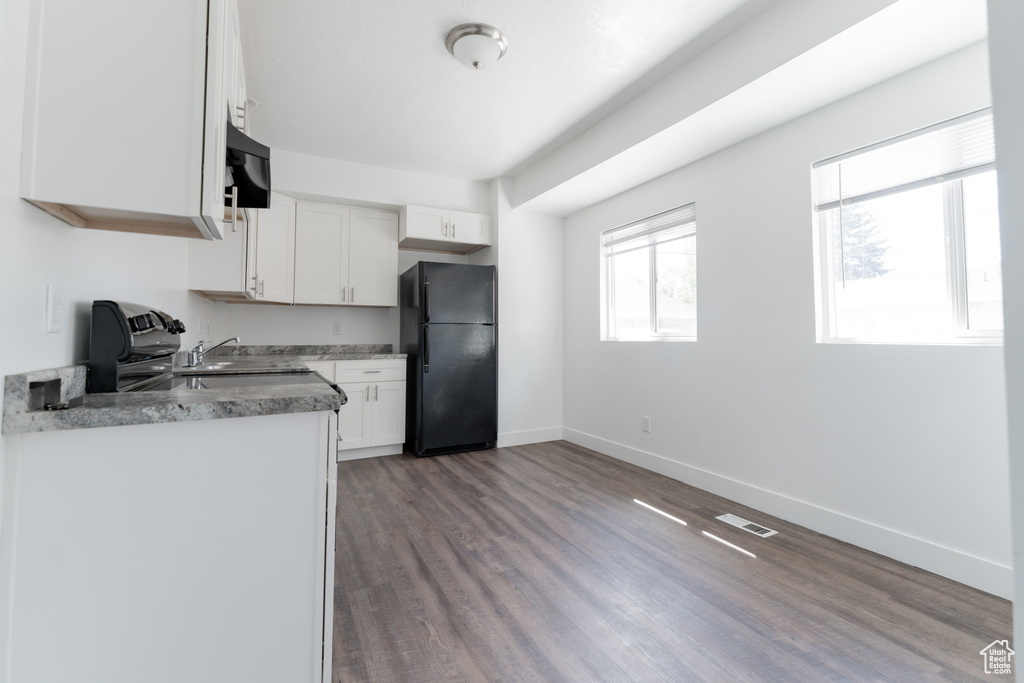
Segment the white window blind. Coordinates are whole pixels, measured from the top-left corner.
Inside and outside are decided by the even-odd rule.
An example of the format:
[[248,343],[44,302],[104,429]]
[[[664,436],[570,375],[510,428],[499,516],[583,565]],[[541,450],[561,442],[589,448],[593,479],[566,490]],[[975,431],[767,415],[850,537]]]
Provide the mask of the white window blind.
[[669,242],[696,234],[695,204],[691,203],[602,233],[602,243],[606,256],[614,256],[635,250]]
[[835,157],[814,164],[816,196],[815,202],[817,211],[826,211],[840,206],[980,173],[994,168],[995,150],[991,109],[985,109]]

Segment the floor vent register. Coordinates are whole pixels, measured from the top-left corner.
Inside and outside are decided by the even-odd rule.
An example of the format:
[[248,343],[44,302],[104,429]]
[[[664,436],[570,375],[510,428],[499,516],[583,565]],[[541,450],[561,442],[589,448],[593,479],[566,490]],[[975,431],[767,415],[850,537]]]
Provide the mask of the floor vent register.
[[730,514],[724,514],[716,518],[716,519],[745,530],[761,537],[768,537],[777,534],[778,532],[759,525],[734,515]]

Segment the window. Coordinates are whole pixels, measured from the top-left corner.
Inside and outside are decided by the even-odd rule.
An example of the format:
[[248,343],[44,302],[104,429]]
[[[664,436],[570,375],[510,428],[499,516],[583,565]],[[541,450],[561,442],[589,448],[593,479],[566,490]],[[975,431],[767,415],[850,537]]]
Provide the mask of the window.
[[690,204],[602,233],[603,323],[602,340],[692,340],[696,338],[696,233],[695,204]]
[[1002,291],[997,192],[991,110],[983,110],[814,164],[817,228],[816,242],[819,307],[819,341],[905,343],[999,343],[1002,338]]

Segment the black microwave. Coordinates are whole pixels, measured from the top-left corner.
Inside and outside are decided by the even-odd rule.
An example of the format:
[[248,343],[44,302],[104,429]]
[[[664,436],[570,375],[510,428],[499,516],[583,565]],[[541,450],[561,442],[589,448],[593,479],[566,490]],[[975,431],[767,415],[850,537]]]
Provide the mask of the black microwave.
[[225,190],[226,202],[240,208],[266,209],[270,207],[271,178],[270,173],[270,148],[257,142],[240,131],[229,120],[227,124]]

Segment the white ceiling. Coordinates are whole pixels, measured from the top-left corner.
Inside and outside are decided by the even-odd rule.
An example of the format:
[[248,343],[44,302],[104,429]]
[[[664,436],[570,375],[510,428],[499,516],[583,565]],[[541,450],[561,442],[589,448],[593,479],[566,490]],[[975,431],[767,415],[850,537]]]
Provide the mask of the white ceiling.
[[[262,105],[250,114],[253,136],[270,147],[363,164],[467,180],[513,177],[512,205],[561,217],[890,77],[983,39],[986,35],[985,0],[547,0],[455,0],[426,2],[409,0],[305,0],[300,4],[273,0],[239,0],[248,90]],[[468,22],[492,23],[509,38],[508,54],[493,68],[475,73],[452,59],[443,41],[451,27]]]
[[[659,75],[691,56],[694,51],[773,4],[776,0],[459,0],[445,2],[414,0],[307,0],[298,3],[273,0],[239,0],[248,92],[262,104],[250,114],[253,136],[272,147],[365,164],[479,181],[512,174],[527,161],[635,95]],[[490,23],[504,32],[510,44],[506,56],[492,69],[473,72],[451,58],[443,42],[450,28],[466,22]]]

